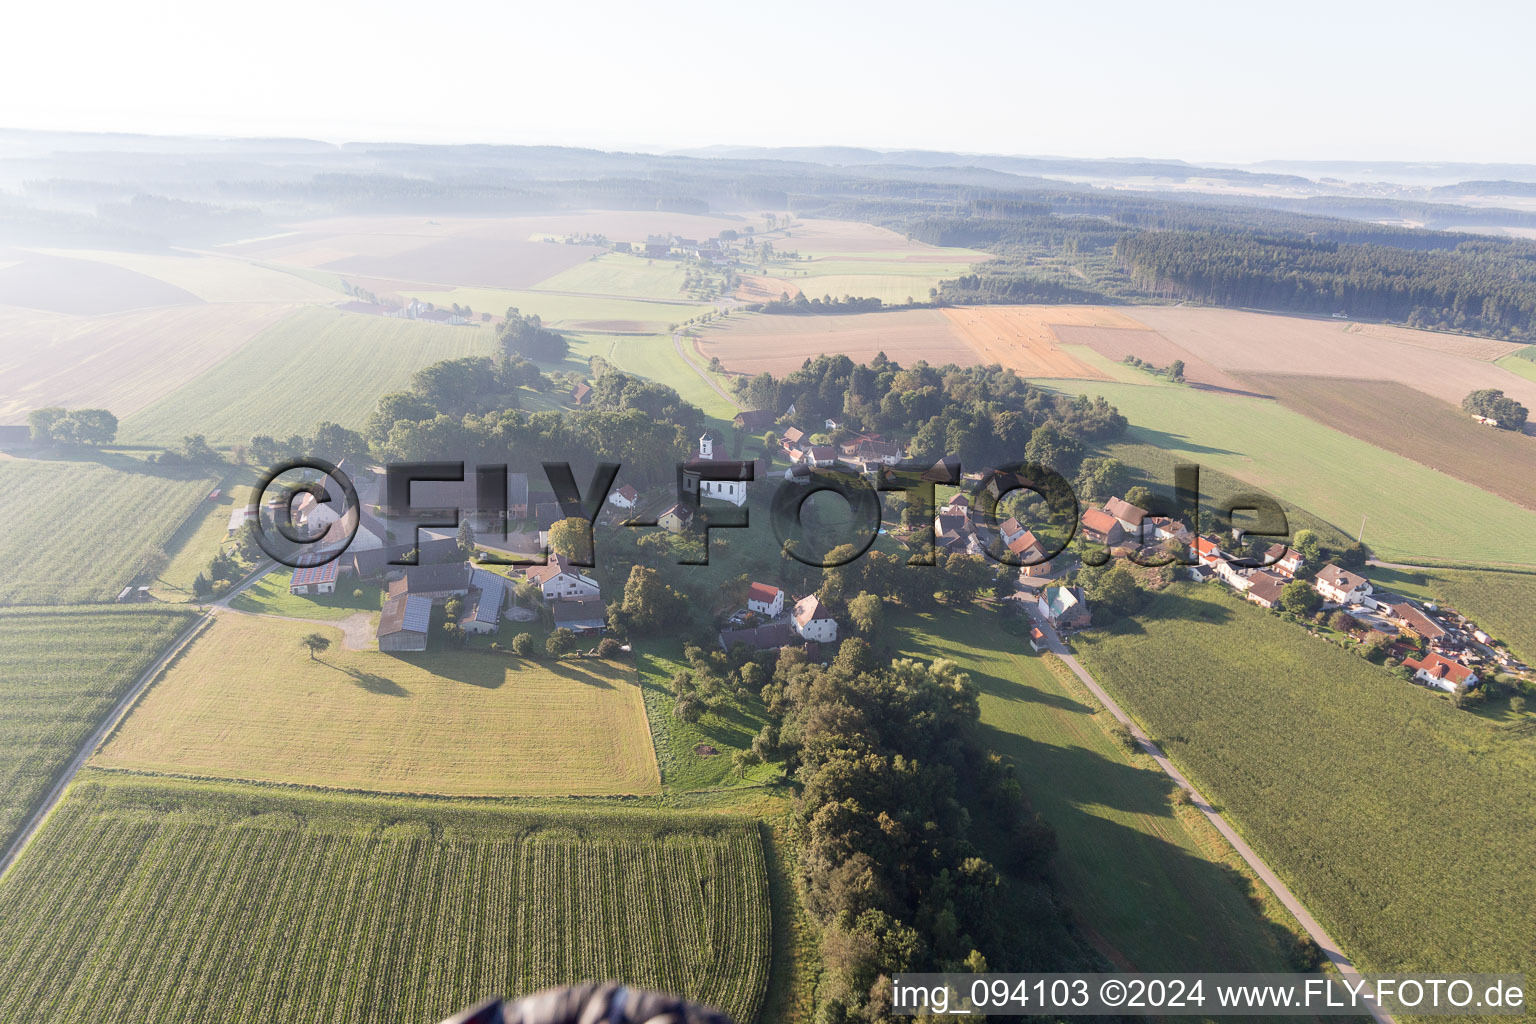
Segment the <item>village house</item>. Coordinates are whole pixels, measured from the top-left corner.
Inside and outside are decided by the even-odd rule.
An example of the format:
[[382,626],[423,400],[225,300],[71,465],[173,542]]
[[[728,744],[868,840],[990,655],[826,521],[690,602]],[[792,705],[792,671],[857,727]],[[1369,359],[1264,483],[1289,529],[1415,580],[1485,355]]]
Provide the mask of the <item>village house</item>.
[[942,485],[954,485],[959,483],[962,465],[960,459],[955,456],[944,456],[939,459],[920,476],[920,481]]
[[1031,649],[1037,653],[1048,648],[1048,644],[1044,632],[1037,626],[1033,626],[1030,631],[1029,638]]
[[780,442],[781,446],[786,453],[793,457],[801,450],[811,445],[804,432],[794,427],[790,427],[785,430]]
[[1113,546],[1125,540],[1124,529],[1120,521],[1106,511],[1096,508],[1089,508],[1083,512],[1081,519],[1083,538],[1091,542],[1108,546]]
[[550,554],[546,565],[528,567],[524,573],[525,578],[539,587],[542,598],[546,603],[557,600],[591,598],[600,596],[600,586],[597,581],[576,569],[567,557],[558,553]]
[[1031,531],[1024,531],[1015,535],[1013,539],[1007,543],[1007,549],[1019,565],[1020,575],[1027,577],[1038,577],[1049,576],[1052,571],[1051,564],[1047,551]]
[[1446,692],[1454,692],[1459,686],[1469,690],[1477,685],[1478,677],[1472,669],[1432,651],[1421,659],[1405,658],[1402,665],[1414,672],[1414,680]]
[[1301,553],[1283,544],[1273,544],[1266,550],[1264,559],[1268,568],[1293,576],[1301,569],[1304,563],[1304,558]]
[[748,610],[772,619],[782,614],[784,597],[782,589],[761,583],[754,582],[749,585],[747,596],[747,604]]
[[592,388],[584,382],[578,382],[573,388],[570,394],[571,404],[579,407],[584,405],[592,392]]
[[554,603],[552,611],[555,627],[564,628],[577,633],[588,633],[601,632],[606,629],[606,608],[603,601],[595,597],[560,600]]
[[637,490],[631,485],[625,484],[611,492],[608,497],[608,502],[619,508],[632,511],[637,505],[639,496]]
[[398,564],[414,552],[417,565],[429,565],[462,560],[462,553],[454,537],[435,538],[427,537],[417,546],[403,544],[360,551],[349,550],[342,558],[342,565],[361,579],[400,575],[407,566]]
[[963,514],[951,513],[942,513],[935,517],[935,542],[938,548],[949,553],[983,554],[984,547],[969,517]]
[[1265,608],[1274,608],[1278,603],[1284,587],[1291,581],[1287,576],[1265,570],[1257,570],[1248,577],[1248,587],[1245,595],[1247,599]]
[[815,468],[828,468],[836,465],[838,461],[837,450],[831,445],[814,445],[803,449],[799,455],[799,461],[803,464]]
[[688,528],[693,518],[693,510],[682,504],[674,504],[662,512],[658,517],[658,525],[672,534],[679,534]]
[[1372,597],[1373,587],[1366,579],[1330,563],[1319,570],[1314,581],[1314,587],[1328,603],[1341,606],[1357,604],[1373,609],[1377,604]]
[[1185,524],[1170,517],[1151,517],[1145,521],[1152,526],[1154,538],[1160,541],[1170,541],[1178,543],[1188,543],[1190,536],[1190,531]]
[[470,575],[470,586],[460,618],[460,625],[466,632],[482,634],[493,632],[499,627],[501,610],[504,603],[507,590],[507,582],[504,577],[479,567],[472,567]]
[[971,500],[962,492],[956,492],[940,510],[940,514],[947,515],[968,517],[971,513]]
[[427,597],[414,595],[400,594],[392,597],[384,604],[376,634],[380,652],[425,651],[427,644],[427,635],[430,622],[432,603]]
[[1037,600],[1037,612],[1049,623],[1061,630],[1084,628],[1091,624],[1091,613],[1086,596],[1080,587],[1046,587]]
[[1232,588],[1246,594],[1252,584],[1251,570],[1237,568],[1230,562],[1224,559],[1218,559],[1210,565],[1215,576]]
[[1004,544],[1008,545],[1027,531],[1015,517],[1009,517],[1000,524],[999,533]]
[[1143,524],[1148,515],[1147,511],[1116,497],[1112,497],[1105,502],[1103,509],[1119,523],[1126,536],[1130,538],[1141,538]]
[[837,622],[813,594],[799,600],[794,606],[791,618],[795,631],[805,640],[821,643],[835,642],[837,638]]
[[1195,538],[1193,548],[1196,559],[1202,565],[1210,567],[1229,559],[1228,554],[1221,549],[1218,542],[1205,537],[1201,536]]
[[776,418],[772,412],[767,410],[752,410],[739,412],[733,419],[733,424],[736,428],[752,434],[761,434],[773,425]]

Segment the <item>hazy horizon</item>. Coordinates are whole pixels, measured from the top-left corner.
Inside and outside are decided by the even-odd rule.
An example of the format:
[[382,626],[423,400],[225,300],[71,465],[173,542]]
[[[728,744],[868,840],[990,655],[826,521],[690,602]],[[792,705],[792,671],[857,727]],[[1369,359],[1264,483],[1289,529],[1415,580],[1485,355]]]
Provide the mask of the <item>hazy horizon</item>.
[[1522,47],[1531,12],[1474,4],[1447,20],[1439,8],[1309,3],[1282,20],[1235,8],[1188,18],[1120,3],[1085,14],[973,0],[938,14],[912,3],[827,9],[793,0],[770,13],[682,4],[664,23],[642,9],[614,5],[508,8],[475,2],[435,8],[428,17],[404,3],[301,5],[283,0],[260,17],[177,0],[151,15],[94,1],[54,6],[30,5],[14,13],[13,39],[53,40],[59,45],[15,47],[0,75],[0,123],[23,129],[185,135],[558,145],[665,152],[716,145],[806,146],[839,145],[995,154],[1064,154],[1095,159],[1133,153],[1205,164],[1287,160],[1536,163],[1536,139],[1510,127],[1530,123],[1533,103]]

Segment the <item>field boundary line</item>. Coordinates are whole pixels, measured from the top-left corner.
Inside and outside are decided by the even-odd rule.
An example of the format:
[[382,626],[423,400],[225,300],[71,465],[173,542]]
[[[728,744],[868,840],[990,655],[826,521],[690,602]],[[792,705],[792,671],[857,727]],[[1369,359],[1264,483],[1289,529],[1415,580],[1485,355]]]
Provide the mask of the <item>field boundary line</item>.
[[[1053,628],[1042,620],[1036,620],[1046,637],[1049,651],[1058,657],[1120,723],[1128,729],[1140,748],[1154,759],[1160,768],[1178,785],[1191,796],[1192,801],[1307,932],[1342,976],[1354,982],[1364,982],[1358,969],[1301,901],[1225,818],[1205,797],[1137,723],[1112,698],[1068,649]],[[1394,1017],[1373,1003],[1369,1010],[1377,1024],[1397,1024]]]
[[682,336],[681,332],[673,332],[672,337],[675,350],[678,355],[720,398],[739,411],[743,409],[742,404],[732,397],[701,367],[697,364],[686,354],[681,340]]
[[[214,618],[217,608],[216,604],[208,606],[177,635],[150,665],[143,670],[93,732],[80,746],[21,829],[16,832],[0,858],[0,879],[4,878],[29,843],[58,804],[64,792],[93,753],[117,727],[150,686],[179,654],[183,652]],[[226,601],[265,575],[272,568],[272,563],[264,563],[233,588],[221,601]]]

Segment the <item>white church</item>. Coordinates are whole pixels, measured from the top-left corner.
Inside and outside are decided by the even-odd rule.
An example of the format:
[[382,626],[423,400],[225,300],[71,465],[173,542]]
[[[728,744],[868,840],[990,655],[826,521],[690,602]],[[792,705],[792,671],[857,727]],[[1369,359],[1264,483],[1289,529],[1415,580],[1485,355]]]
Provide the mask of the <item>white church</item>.
[[736,479],[720,480],[703,479],[699,471],[702,464],[715,462],[712,436],[707,431],[699,438],[697,456],[684,466],[684,486],[689,492],[696,491],[701,498],[713,498],[729,502],[739,507],[746,503],[748,482],[745,478],[750,471],[750,463],[741,463],[740,477]]

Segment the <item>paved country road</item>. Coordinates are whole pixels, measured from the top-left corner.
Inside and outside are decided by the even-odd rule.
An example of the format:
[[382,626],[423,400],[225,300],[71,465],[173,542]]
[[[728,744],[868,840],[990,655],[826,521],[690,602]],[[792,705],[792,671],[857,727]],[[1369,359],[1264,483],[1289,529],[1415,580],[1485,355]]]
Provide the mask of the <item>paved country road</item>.
[[228,601],[262,578],[274,567],[275,563],[267,562],[233,588],[222,598],[205,607],[203,613],[180,632],[161,654],[139,675],[98,727],[83,743],[25,825],[15,836],[0,859],[0,877],[5,874],[48,816],[87,759],[121,719],[145,689],[173,659],[185,649],[220,610],[227,608]]
[[[1333,939],[1285,884],[1225,819],[1176,767],[1166,755],[1120,707],[1071,653],[1051,626],[1040,618],[1036,607],[1026,604],[1046,638],[1049,650],[1063,661],[1074,674],[1118,721],[1128,729],[1140,747],[1155,760],[1161,769],[1190,795],[1194,806],[1204,814],[1307,932],[1343,977],[1358,983],[1359,972]],[[1395,1024],[1394,1018],[1384,1010],[1372,1007],[1371,1014],[1379,1024]]]
[[696,372],[713,391],[732,407],[741,410],[742,405],[718,385],[716,381],[685,352],[681,333],[673,333],[672,338],[675,349],[680,358]]

